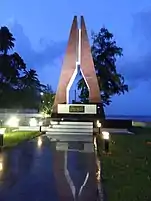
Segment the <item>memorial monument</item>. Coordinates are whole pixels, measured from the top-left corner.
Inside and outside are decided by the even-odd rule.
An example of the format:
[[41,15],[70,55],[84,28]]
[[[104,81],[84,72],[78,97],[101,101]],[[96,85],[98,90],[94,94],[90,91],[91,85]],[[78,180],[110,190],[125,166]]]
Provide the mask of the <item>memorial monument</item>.
[[[67,47],[66,52],[64,59],[60,77],[55,99],[52,113],[52,117],[69,117],[79,115],[84,115],[84,117],[92,115],[97,116],[104,117],[103,106],[102,108],[101,100],[100,91],[97,79],[91,52],[91,48],[89,42],[86,28],[83,16],[80,17],[80,27],[78,24],[78,20],[76,15],[73,20]],[[80,69],[82,75],[88,88],[89,92],[89,104],[69,104],[69,92],[72,85],[75,79],[79,69]]]

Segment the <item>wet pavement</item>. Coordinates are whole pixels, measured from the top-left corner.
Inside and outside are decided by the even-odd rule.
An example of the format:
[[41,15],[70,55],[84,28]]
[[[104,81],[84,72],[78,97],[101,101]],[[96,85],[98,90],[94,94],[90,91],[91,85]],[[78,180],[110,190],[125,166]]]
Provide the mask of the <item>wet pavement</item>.
[[0,153],[0,201],[68,201],[97,201],[97,190],[96,173],[95,158],[94,153],[85,151],[81,151],[85,148],[84,143],[78,142],[80,143],[70,142],[68,145],[68,149],[64,149],[62,144],[62,149],[56,150],[57,142],[52,142],[45,136],[43,136],[22,144],[12,149]]

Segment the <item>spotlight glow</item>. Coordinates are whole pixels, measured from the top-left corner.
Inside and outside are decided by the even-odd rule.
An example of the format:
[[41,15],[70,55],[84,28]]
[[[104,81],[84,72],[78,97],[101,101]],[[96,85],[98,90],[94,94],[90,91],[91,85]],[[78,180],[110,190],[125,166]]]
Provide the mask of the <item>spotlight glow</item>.
[[32,127],[37,126],[37,120],[35,118],[31,118],[29,122],[29,125]]
[[43,122],[41,120],[39,123],[39,126],[42,126],[43,124]]
[[99,121],[98,119],[97,121],[97,126],[99,129],[102,125]]
[[3,135],[5,132],[6,128],[0,128],[0,135]]
[[8,120],[6,124],[10,127],[18,127],[19,125],[19,119],[16,117],[14,116],[12,117]]
[[103,139],[108,140],[109,140],[109,134],[110,136],[109,132],[105,131],[102,132],[103,138]]
[[98,126],[100,128],[102,126],[101,123],[98,123],[97,127]]

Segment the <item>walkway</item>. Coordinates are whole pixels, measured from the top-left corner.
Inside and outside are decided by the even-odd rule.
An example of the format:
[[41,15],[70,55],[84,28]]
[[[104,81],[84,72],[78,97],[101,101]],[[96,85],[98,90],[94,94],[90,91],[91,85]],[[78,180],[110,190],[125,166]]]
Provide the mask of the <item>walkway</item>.
[[[0,154],[0,201],[59,201],[97,201],[97,195],[96,172],[94,154],[88,150],[88,145],[85,146],[84,143],[69,142],[68,145],[69,150],[67,150],[67,142],[64,148],[63,143],[57,144],[56,142],[52,142],[45,136],[33,140],[25,143],[16,147],[11,150],[7,150]],[[85,150],[84,152],[84,147],[87,147]],[[75,151],[78,149],[80,151]]]

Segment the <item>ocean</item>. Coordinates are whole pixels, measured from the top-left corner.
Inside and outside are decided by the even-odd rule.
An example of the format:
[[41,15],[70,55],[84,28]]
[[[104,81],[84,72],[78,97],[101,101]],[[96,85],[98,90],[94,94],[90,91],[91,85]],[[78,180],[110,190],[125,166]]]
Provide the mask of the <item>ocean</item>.
[[141,116],[137,115],[130,116],[128,115],[107,115],[106,118],[109,119],[129,119],[135,121],[150,122],[151,122],[151,116],[143,116],[139,115]]

